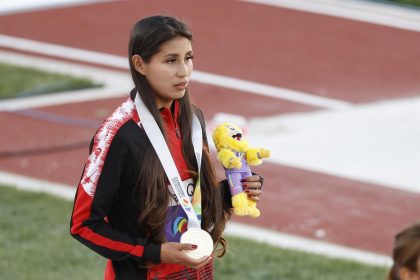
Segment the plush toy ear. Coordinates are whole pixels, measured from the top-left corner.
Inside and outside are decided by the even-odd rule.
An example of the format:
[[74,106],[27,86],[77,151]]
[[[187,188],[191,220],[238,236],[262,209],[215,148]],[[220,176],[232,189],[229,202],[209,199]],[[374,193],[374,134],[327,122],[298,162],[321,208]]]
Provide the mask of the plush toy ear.
[[145,76],[146,74],[146,65],[144,61],[143,60],[140,55],[136,54],[134,55],[133,55],[131,60],[134,67],[137,72]]

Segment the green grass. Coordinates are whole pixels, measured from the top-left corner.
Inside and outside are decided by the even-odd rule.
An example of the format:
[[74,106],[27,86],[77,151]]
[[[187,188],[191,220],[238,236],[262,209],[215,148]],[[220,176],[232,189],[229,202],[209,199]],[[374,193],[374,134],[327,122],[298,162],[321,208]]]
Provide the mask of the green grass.
[[[41,193],[26,192],[7,187],[0,187],[0,275],[2,280],[18,280],[81,279],[103,279],[105,259],[94,253],[72,238],[69,233],[69,219],[73,203]],[[246,240],[229,237],[229,251],[223,259],[216,261],[216,279],[280,279],[297,280],[306,279],[310,280],[385,279],[385,268],[372,267],[360,264],[276,248]]]
[[65,279],[101,279],[104,269],[105,259],[97,255],[73,239],[69,233],[69,218],[71,214],[72,203],[45,194],[19,191],[11,188],[1,187],[0,204],[0,279],[5,280]]
[[329,258],[311,254],[282,249],[263,244],[256,243],[248,240],[232,238],[228,238],[230,252],[221,260],[216,262],[216,279],[227,279],[232,280],[253,279],[276,280],[280,279],[295,280],[348,280],[352,279],[356,280],[375,280],[373,279],[385,280],[386,269],[379,267],[369,266],[354,262],[347,261]]
[[95,87],[99,87],[101,85],[93,83],[88,79],[69,76],[45,72],[29,68],[26,68],[0,63],[0,99],[19,97],[36,95],[57,92]]
[[389,2],[399,4],[405,5],[407,6],[420,7],[420,0],[375,0],[373,1],[382,2]]

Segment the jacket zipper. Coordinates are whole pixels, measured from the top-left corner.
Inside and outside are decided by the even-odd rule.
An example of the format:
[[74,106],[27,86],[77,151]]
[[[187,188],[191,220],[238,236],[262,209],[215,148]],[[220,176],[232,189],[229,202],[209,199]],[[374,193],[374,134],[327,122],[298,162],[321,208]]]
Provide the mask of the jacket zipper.
[[173,122],[175,129],[176,134],[178,139],[182,138],[181,137],[180,131],[178,127],[177,120],[176,122],[176,117],[171,114],[171,118],[173,121]]
[[178,138],[179,140],[181,137],[180,132],[178,128],[179,127],[175,127],[175,131]]

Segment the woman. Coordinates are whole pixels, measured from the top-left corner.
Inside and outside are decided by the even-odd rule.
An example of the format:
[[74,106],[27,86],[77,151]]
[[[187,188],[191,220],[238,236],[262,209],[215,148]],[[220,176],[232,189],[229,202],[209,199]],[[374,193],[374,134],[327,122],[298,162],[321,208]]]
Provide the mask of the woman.
[[[224,254],[227,245],[221,235],[231,214],[230,196],[226,182],[219,184],[215,182],[215,174],[209,157],[205,131],[204,118],[200,110],[189,102],[188,84],[193,67],[192,34],[185,24],[172,17],[154,16],[138,21],[132,29],[129,45],[129,56],[130,70],[135,86],[128,99],[103,123],[92,140],[90,151],[76,195],[71,223],[71,234],[78,240],[96,252],[109,259],[105,273],[105,279],[213,279],[212,255],[194,259],[187,253],[197,249],[197,244],[179,243],[181,235],[193,224],[184,207],[179,204],[179,196],[164,168],[166,162],[161,160],[159,152],[167,147],[184,186],[183,191],[188,194],[188,203],[196,201],[203,211],[194,214],[202,229],[209,233],[215,245],[220,245],[219,256]],[[255,174],[243,183],[250,197],[256,201],[260,199],[262,178]],[[148,128],[153,122],[164,137],[164,145],[158,147]],[[204,142],[203,148],[191,140],[197,131]],[[148,122],[141,108],[151,117]]]
[[389,273],[388,280],[420,280],[420,222],[417,222],[398,233],[395,238],[393,252],[393,259],[394,263]]

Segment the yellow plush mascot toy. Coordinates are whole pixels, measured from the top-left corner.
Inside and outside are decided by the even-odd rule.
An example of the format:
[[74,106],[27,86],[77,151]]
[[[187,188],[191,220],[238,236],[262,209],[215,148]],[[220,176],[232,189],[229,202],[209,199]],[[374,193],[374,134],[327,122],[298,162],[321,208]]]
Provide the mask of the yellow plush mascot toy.
[[258,165],[262,163],[262,159],[270,157],[270,151],[262,148],[254,148],[250,147],[247,141],[243,137],[243,133],[241,128],[234,124],[229,122],[225,122],[218,125],[213,132],[213,139],[217,152],[217,158],[221,163],[225,170],[230,189],[232,196],[232,203],[234,214],[241,216],[246,216],[248,215],[255,218],[259,216],[260,212],[256,207],[256,202],[249,199],[247,195],[242,188],[241,179],[252,176],[251,170],[249,165]]

